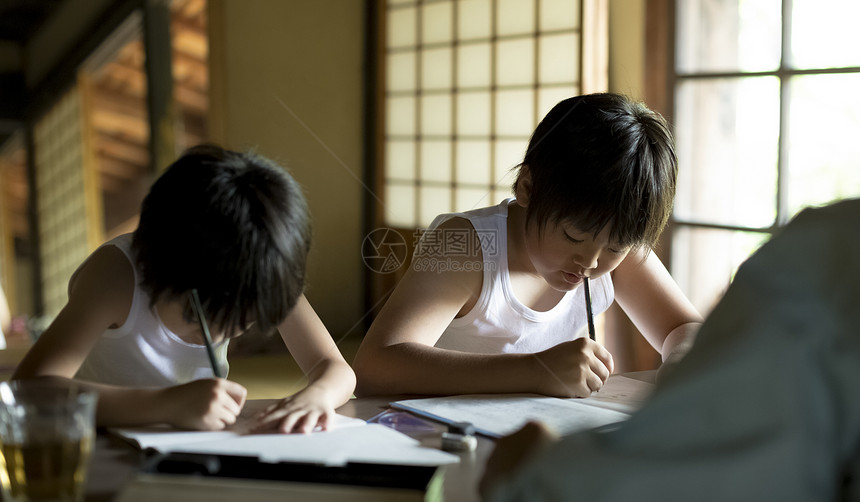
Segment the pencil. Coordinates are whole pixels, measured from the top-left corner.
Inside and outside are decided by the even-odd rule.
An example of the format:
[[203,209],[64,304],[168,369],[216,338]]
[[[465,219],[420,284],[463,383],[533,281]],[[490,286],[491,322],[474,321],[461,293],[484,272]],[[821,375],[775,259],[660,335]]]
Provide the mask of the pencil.
[[587,322],[589,338],[592,340],[596,339],[593,316],[590,291],[589,286],[589,280],[586,276],[584,279],[584,290],[586,306],[587,316]]
[[205,345],[212,369],[213,373],[216,378],[223,378],[217,362],[213,348],[213,344],[207,322],[203,313],[202,305],[196,288],[191,290],[192,302],[192,307],[198,319],[203,335]]

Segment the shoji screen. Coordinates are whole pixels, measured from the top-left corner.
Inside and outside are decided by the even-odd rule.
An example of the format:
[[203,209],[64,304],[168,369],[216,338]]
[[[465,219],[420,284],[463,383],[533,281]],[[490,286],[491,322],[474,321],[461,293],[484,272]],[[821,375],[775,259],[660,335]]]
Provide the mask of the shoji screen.
[[66,302],[68,281],[72,273],[81,262],[101,241],[101,212],[98,179],[94,169],[92,155],[87,153],[90,149],[86,145],[88,137],[82,112],[82,95],[76,88],[69,92],[46,114],[35,124],[34,133],[40,252],[43,282],[42,286],[45,312],[49,316],[55,316]]
[[384,85],[384,225],[401,228],[426,227],[436,214],[497,204],[511,193],[512,168],[521,162],[530,135],[540,118],[556,103],[589,87],[583,81],[595,72],[587,66],[605,67],[605,58],[587,41],[592,38],[583,19],[590,19],[601,2],[570,0],[443,0],[436,1],[390,0],[385,4]]

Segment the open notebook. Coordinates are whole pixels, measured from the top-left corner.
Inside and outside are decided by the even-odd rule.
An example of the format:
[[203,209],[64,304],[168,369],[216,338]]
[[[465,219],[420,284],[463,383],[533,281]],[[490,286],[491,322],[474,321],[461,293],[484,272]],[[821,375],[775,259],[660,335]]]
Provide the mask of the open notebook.
[[631,413],[641,406],[653,388],[653,384],[620,375],[611,375],[600,391],[587,398],[562,399],[530,394],[482,394],[403,400],[390,403],[393,408],[404,410],[445,423],[471,422],[478,432],[489,437],[500,437],[514,432],[531,420],[543,422],[556,432],[562,435],[617,423],[627,419]]

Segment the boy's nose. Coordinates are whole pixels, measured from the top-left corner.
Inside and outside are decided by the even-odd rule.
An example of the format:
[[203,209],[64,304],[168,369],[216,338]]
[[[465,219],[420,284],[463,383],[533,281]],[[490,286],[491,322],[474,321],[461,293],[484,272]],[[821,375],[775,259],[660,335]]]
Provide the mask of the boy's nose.
[[599,252],[595,251],[587,250],[586,251],[578,253],[574,256],[574,262],[580,267],[584,269],[594,269],[598,267],[598,262]]

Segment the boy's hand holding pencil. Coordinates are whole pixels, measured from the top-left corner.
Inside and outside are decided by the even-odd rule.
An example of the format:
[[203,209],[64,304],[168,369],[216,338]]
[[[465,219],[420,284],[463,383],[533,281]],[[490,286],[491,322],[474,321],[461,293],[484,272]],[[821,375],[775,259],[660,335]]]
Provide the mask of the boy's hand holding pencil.
[[614,369],[614,363],[611,355],[604,347],[588,338],[583,337],[559,344],[551,348],[533,355],[540,367],[533,373],[537,379],[535,392],[545,395],[563,397],[588,397],[593,392],[598,391]]
[[247,391],[242,385],[229,380],[213,378],[197,380],[184,384],[163,389],[162,400],[166,423],[179,428],[199,430],[221,430],[235,423],[245,403]]

